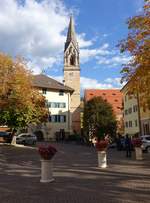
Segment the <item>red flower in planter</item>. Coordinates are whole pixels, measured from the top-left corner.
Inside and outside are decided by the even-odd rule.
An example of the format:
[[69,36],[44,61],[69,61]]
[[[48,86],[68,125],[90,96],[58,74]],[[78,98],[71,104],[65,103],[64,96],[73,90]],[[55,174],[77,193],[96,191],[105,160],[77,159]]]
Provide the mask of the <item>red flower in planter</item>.
[[104,140],[101,140],[96,143],[96,148],[98,151],[102,151],[106,150],[106,149],[108,145],[108,141]]
[[41,156],[41,158],[47,160],[51,160],[56,153],[57,152],[56,148],[50,145],[41,145],[38,147],[38,151]]
[[139,138],[134,138],[132,141],[133,146],[136,147],[141,147],[142,143],[141,139]]

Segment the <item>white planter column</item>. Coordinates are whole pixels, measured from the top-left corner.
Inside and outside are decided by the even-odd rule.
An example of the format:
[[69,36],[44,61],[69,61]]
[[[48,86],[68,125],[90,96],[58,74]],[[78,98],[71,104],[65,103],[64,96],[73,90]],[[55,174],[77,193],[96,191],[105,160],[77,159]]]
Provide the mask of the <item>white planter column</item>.
[[52,166],[53,168],[52,163],[52,161],[50,160],[43,160],[45,159],[41,160],[41,178],[40,182],[45,183],[54,181],[54,179],[52,175],[53,175]]
[[106,168],[107,166],[107,158],[106,151],[98,151],[98,167],[102,168]]
[[135,152],[136,160],[142,160],[143,158],[142,154],[142,150],[141,147],[135,147]]

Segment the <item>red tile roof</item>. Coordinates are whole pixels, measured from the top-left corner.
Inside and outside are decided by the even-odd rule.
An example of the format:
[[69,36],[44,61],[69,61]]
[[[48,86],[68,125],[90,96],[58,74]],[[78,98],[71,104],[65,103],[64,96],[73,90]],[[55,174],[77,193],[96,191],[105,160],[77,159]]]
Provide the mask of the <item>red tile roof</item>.
[[121,92],[119,91],[121,90],[115,89],[86,89],[84,93],[84,98],[85,102],[88,101],[94,97],[96,97],[100,96],[109,103],[111,104],[116,115],[121,114],[123,96]]

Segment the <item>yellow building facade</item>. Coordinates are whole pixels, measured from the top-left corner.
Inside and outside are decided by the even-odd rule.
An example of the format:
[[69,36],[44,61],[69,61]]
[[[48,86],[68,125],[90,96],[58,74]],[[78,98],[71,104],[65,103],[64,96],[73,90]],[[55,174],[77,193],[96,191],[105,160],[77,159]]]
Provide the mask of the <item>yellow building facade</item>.
[[132,136],[140,132],[139,112],[138,105],[137,97],[132,95],[132,96],[127,92],[129,92],[128,87],[128,85],[126,85],[122,88],[121,92],[123,93],[123,112],[124,128],[124,134],[128,134]]
[[150,135],[150,110],[148,109],[140,108],[141,118],[141,126],[142,134],[145,135]]
[[123,111],[124,129],[124,134],[128,134],[132,136],[138,133],[140,133],[140,135],[149,135],[150,133],[150,110],[148,109],[146,109],[141,106],[140,105],[140,97],[137,95],[133,95],[129,94],[129,83],[128,83],[122,88],[121,92],[123,93]]

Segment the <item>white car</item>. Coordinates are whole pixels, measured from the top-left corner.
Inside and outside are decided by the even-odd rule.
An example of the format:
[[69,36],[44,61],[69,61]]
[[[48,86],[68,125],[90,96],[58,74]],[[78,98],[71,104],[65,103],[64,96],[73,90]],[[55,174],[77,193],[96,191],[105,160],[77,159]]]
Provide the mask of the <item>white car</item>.
[[16,143],[19,144],[25,144],[23,145],[28,144],[32,145],[36,144],[37,138],[34,134],[24,133],[22,133],[16,136]]
[[142,137],[141,135],[142,143],[142,150],[144,151],[148,151],[146,152],[150,153],[150,135],[143,135]]

